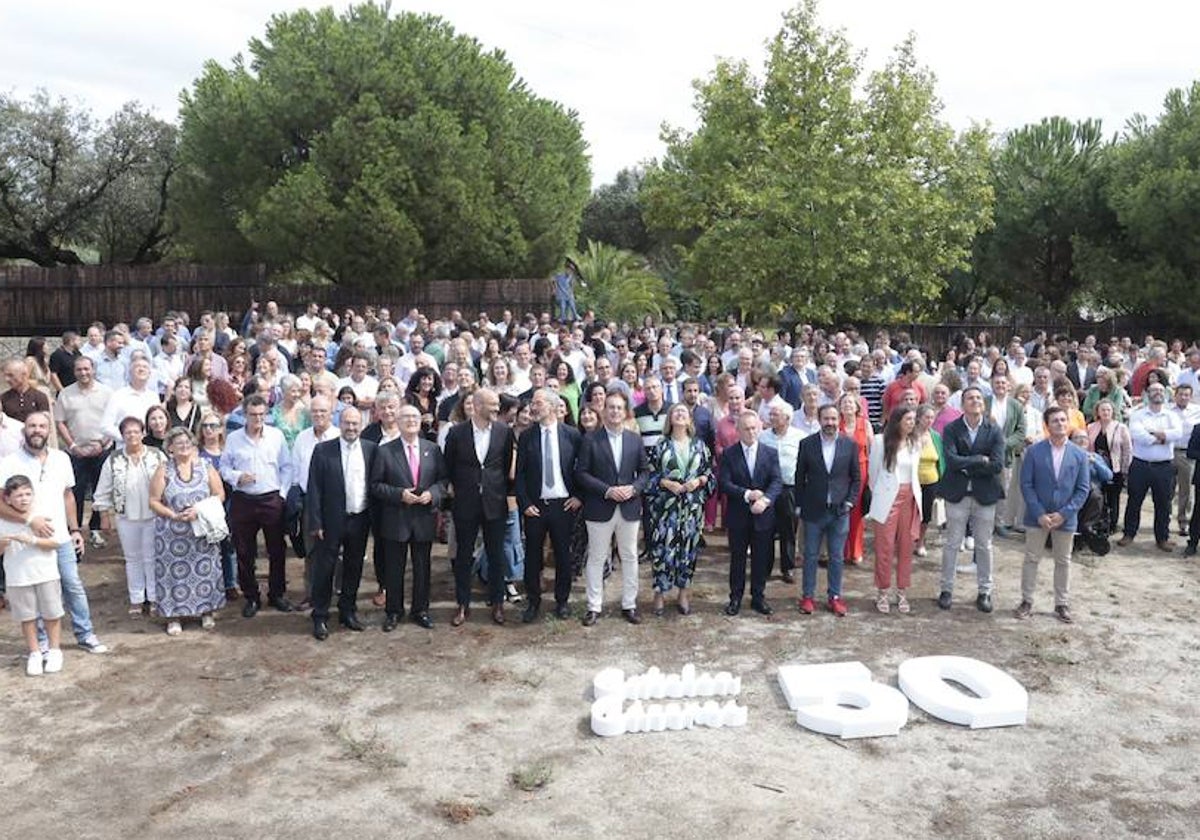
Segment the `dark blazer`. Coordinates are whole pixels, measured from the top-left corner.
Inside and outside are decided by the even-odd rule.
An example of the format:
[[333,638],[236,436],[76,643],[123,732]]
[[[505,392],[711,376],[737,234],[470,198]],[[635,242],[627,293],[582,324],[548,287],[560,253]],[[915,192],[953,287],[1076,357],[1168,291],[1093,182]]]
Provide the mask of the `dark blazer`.
[[[1187,445],[1186,457],[1193,460],[1200,460],[1200,424],[1197,424],[1193,429]],[[1193,469],[1193,485],[1200,487],[1200,468]]]
[[1000,480],[1005,461],[1005,440],[1003,432],[985,413],[973,447],[968,433],[965,417],[960,417],[946,425],[942,434],[946,469],[939,485],[941,494],[948,502],[960,502],[967,494],[968,481],[972,489],[971,495],[982,505],[994,504],[1006,494]]
[[[341,437],[318,443],[313,451],[304,506],[304,532],[311,534],[318,530],[324,530],[325,541],[336,544],[340,542],[346,515],[346,497],[341,458]],[[376,444],[360,439],[364,461],[368,510],[371,506],[370,484],[373,466],[378,450]]]
[[[408,463],[406,446],[402,439],[394,440],[378,448],[370,478],[370,492],[377,508],[378,538],[401,542],[432,542],[436,537],[435,514],[447,490],[447,473],[444,459],[438,446],[422,437],[418,437],[419,481],[415,488]],[[431,493],[432,503],[427,505],[412,505],[402,502],[404,489],[420,494],[427,490]]]
[[1069,381],[1074,385],[1077,390],[1085,390],[1096,383],[1096,374],[1097,368],[1093,366],[1080,367],[1077,361],[1072,361],[1067,366],[1067,376]]
[[715,441],[715,434],[716,424],[710,409],[701,405],[696,405],[692,410],[692,418],[696,437],[707,445],[711,454],[716,452]]
[[[757,531],[772,530],[775,524],[775,504],[783,489],[777,450],[761,442],[758,443],[754,474],[750,475],[743,448],[740,441],[725,449],[720,460],[719,473],[719,485],[721,492],[727,495],[727,511],[726,518],[727,530],[752,528]],[[756,489],[763,491],[770,501],[770,505],[761,515],[755,516],[744,499],[745,491]]]
[[619,467],[615,464],[605,428],[601,427],[584,436],[576,464],[575,482],[583,493],[583,515],[587,521],[608,521],[618,504],[604,496],[611,486],[632,485],[636,492],[632,498],[620,504],[622,519],[635,522],[640,516],[643,494],[649,479],[648,459],[639,433],[626,430],[622,432],[622,462]]
[[468,420],[453,426],[446,437],[445,457],[448,479],[454,490],[453,513],[458,518],[506,519],[508,513],[507,497],[514,494],[513,483],[510,478],[515,448],[514,436],[510,427],[499,420],[492,422],[490,444],[482,465],[476,455],[473,433],[474,423]]
[[795,492],[802,519],[809,521],[816,521],[822,518],[827,511],[827,505],[832,504],[842,513],[847,513],[857,501],[863,480],[861,473],[856,442],[842,434],[837,435],[832,472],[826,469],[821,442],[823,436],[819,433],[802,439],[799,449],[795,479]]
[[[523,431],[518,441],[516,475],[516,494],[520,511],[541,500],[543,473],[543,436],[541,424],[536,424]],[[568,496],[578,498],[575,476],[576,463],[583,438],[578,430],[564,423],[556,423],[559,458],[559,466]]]

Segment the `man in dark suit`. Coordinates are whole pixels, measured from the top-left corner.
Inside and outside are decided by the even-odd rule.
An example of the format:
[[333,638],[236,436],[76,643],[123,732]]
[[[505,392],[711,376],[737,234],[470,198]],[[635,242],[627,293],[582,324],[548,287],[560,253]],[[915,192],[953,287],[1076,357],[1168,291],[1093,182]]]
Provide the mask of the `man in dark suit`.
[[557,420],[564,401],[549,389],[536,389],[528,405],[535,424],[522,433],[517,446],[516,491],[519,507],[524,518],[526,544],[524,581],[528,603],[521,619],[526,624],[537,619],[541,606],[541,577],[545,539],[549,536],[555,564],[555,614],[559,619],[569,616],[568,602],[572,580],[570,542],[581,502],[576,489],[574,472],[581,441],[579,431]]
[[1093,362],[1091,351],[1081,348],[1075,353],[1075,359],[1067,365],[1067,378],[1075,387],[1077,391],[1085,391],[1096,383],[1097,367]]
[[940,483],[941,495],[946,501],[946,542],[943,550],[941,584],[938,604],[941,609],[950,609],[958,554],[969,522],[975,543],[974,558],[977,565],[978,592],[975,606],[982,612],[992,612],[992,538],[997,502],[1006,495],[1000,478],[1005,462],[1006,443],[1003,431],[986,413],[984,395],[977,386],[969,386],[962,391],[963,416],[948,424],[942,432],[946,469]]
[[384,632],[393,631],[404,614],[404,579],[407,556],[411,553],[413,588],[410,614],[413,622],[426,629],[433,628],[429,614],[430,592],[430,559],[432,543],[436,536],[435,513],[446,491],[446,467],[438,445],[421,437],[422,414],[415,406],[405,405],[398,409],[400,437],[379,448],[370,479],[371,493],[377,508],[378,537],[383,543],[383,584],[386,592]]
[[740,443],[726,448],[721,457],[719,476],[719,488],[727,497],[726,523],[729,537],[730,558],[730,599],[724,614],[733,616],[739,613],[744,592],[747,548],[751,555],[751,604],[754,611],[769,616],[773,611],[765,598],[765,585],[772,558],[775,523],[774,506],[782,491],[782,479],[776,450],[757,441],[762,427],[757,413],[745,409],[736,420]]
[[445,459],[449,480],[454,492],[453,512],[457,549],[454,561],[455,591],[458,610],[451,623],[456,627],[461,625],[469,615],[471,588],[470,578],[476,537],[482,531],[488,562],[488,586],[493,622],[504,625],[504,541],[508,511],[507,497],[513,494],[514,436],[509,425],[495,419],[499,408],[499,395],[490,389],[479,389],[472,394],[473,412],[471,419],[452,428],[446,438]]
[[582,620],[585,627],[594,625],[601,613],[603,601],[603,569],[615,534],[622,572],[622,613],[628,622],[639,625],[641,619],[636,606],[638,587],[637,564],[637,536],[643,492],[648,481],[648,462],[640,434],[628,430],[625,424],[630,419],[629,399],[623,391],[615,389],[606,396],[602,427],[584,437],[576,465],[576,484],[583,494],[583,510],[589,541],[586,573],[587,612]]
[[316,444],[309,471],[304,511],[306,531],[313,541],[312,621],[314,637],[323,642],[328,636],[328,621],[335,569],[340,551],[343,558],[342,588],[338,599],[339,623],[354,632],[366,629],[357,617],[356,604],[370,522],[370,498],[368,480],[376,454],[376,444],[360,440],[361,416],[357,409],[348,408],[343,412],[339,439]]
[[818,410],[821,432],[803,439],[800,444],[795,477],[795,490],[804,526],[805,541],[802,592],[800,611],[805,614],[813,613],[819,553],[822,538],[826,539],[828,555],[828,606],[837,616],[844,616],[847,610],[842,594],[843,555],[849,529],[849,514],[858,497],[862,482],[856,445],[852,439],[838,433],[839,413],[836,406],[826,404]]

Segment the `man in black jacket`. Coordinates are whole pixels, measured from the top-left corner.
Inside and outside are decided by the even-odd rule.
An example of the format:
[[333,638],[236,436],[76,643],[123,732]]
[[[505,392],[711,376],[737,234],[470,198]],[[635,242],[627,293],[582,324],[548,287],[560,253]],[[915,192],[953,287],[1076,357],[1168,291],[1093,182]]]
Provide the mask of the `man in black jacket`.
[[518,442],[516,494],[524,520],[526,544],[524,581],[528,603],[522,617],[524,624],[536,620],[541,607],[541,577],[545,539],[549,536],[555,564],[555,616],[565,618],[569,615],[568,602],[572,579],[570,553],[571,537],[582,502],[576,489],[574,472],[582,437],[577,430],[557,420],[564,401],[549,389],[534,390],[529,405],[534,424],[523,432]]
[[479,389],[472,394],[473,414],[471,420],[458,424],[450,430],[444,447],[449,480],[454,492],[453,515],[457,545],[454,561],[455,591],[458,610],[451,623],[456,627],[461,625],[469,615],[471,588],[470,578],[476,536],[482,531],[489,564],[488,573],[489,601],[492,607],[492,620],[497,624],[505,624],[503,608],[505,579],[503,546],[508,512],[507,496],[513,495],[514,437],[510,427],[496,418],[499,407],[499,395],[490,389]]
[[941,609],[950,609],[958,554],[969,522],[974,537],[978,590],[976,605],[981,612],[992,612],[992,539],[997,503],[1005,494],[1001,479],[1005,456],[1005,433],[984,411],[985,401],[981,389],[969,385],[962,393],[963,416],[949,423],[942,432],[946,469],[940,483],[941,495],[946,501],[947,527],[942,562],[941,589],[937,603]]
[[348,408],[343,412],[339,438],[317,444],[313,451],[309,473],[304,512],[307,532],[313,540],[312,620],[314,637],[321,641],[328,637],[327,623],[332,596],[334,573],[340,550],[343,558],[342,589],[338,599],[339,623],[354,632],[366,629],[357,617],[356,604],[370,522],[370,497],[368,481],[376,454],[376,444],[360,439],[361,416],[356,408]]

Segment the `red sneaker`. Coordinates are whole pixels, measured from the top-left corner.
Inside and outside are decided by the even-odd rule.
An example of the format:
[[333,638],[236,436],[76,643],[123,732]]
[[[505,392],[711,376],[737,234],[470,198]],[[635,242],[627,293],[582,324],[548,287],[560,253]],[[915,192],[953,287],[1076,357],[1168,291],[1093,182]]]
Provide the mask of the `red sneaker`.
[[799,610],[802,614],[811,615],[815,609],[815,603],[813,598],[805,595],[799,602]]
[[828,603],[829,608],[836,616],[841,617],[846,616],[848,609],[844,601],[841,597],[835,596],[829,598]]

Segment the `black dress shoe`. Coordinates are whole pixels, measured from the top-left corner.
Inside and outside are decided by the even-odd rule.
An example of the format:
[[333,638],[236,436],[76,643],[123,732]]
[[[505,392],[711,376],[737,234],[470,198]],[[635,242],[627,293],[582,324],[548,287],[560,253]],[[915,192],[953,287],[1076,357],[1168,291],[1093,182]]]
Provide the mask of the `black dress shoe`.
[[251,618],[256,615],[260,608],[259,602],[254,600],[247,600],[242,609],[242,616],[245,618]]
[[494,623],[498,625],[504,625],[506,621],[503,606],[499,604],[492,607],[491,618]]
[[323,641],[327,639],[329,635],[327,623],[323,621],[314,621],[313,628],[313,635],[316,640]]
[[540,604],[530,603],[522,613],[521,622],[527,624],[532,623],[537,620],[540,613]]
[[339,618],[339,623],[344,627],[352,631],[361,632],[366,630],[365,625],[361,622],[356,614],[350,613]]
[[944,610],[950,610],[952,603],[952,593],[949,591],[941,591],[938,597],[937,602],[938,607]]
[[395,630],[399,622],[399,617],[395,614],[387,614],[382,625],[382,632],[391,632]]
[[639,625],[642,619],[636,607],[631,609],[622,609],[622,615],[628,623],[635,625]]
[[773,614],[773,610],[769,604],[763,599],[759,600],[752,600],[751,605],[753,610],[763,615],[769,615]]
[[1183,552],[1183,557],[1189,557],[1196,556],[1197,552],[1197,544],[1188,543]]
[[278,597],[269,598],[268,603],[271,607],[278,611],[287,613],[296,611],[295,605],[282,595]]
[[597,621],[600,613],[588,610],[585,614],[581,622],[583,626],[588,627],[593,626]]
[[555,616],[559,619],[566,619],[570,617],[570,609],[566,603],[556,604],[554,611]]
[[433,623],[428,613],[417,613],[412,616],[412,622],[425,629],[433,629]]
[[730,616],[737,616],[740,611],[741,603],[740,599],[730,599],[730,600],[724,610],[725,615]]
[[991,613],[993,610],[993,604],[991,595],[982,593],[977,596],[976,605],[978,610],[984,613]]

